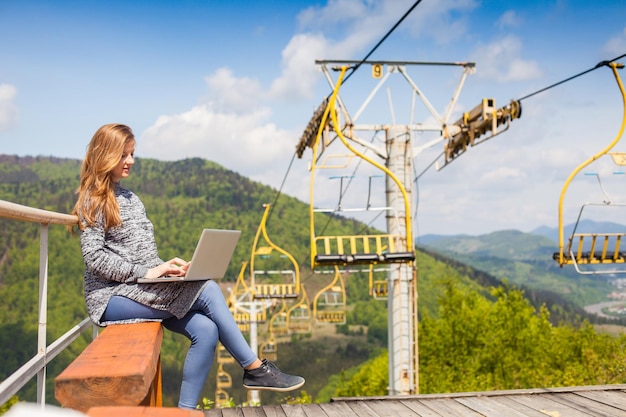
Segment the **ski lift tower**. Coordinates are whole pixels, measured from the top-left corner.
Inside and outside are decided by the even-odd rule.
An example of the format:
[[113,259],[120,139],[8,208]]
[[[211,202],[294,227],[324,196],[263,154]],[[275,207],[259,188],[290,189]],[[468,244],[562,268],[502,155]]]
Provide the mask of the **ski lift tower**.
[[[509,122],[522,114],[519,102],[513,102],[501,109],[496,109],[494,99],[484,99],[478,106],[454,123],[448,123],[468,74],[474,73],[475,64],[470,62],[451,62],[365,61],[316,60],[316,64],[334,91],[335,100],[329,104],[327,98],[316,111],[301,137],[296,149],[300,159],[307,146],[314,150],[312,165],[318,160],[326,147],[330,147],[337,137],[345,138],[351,144],[374,154],[383,161],[386,178],[386,200],[388,207],[394,210],[399,221],[392,221],[387,217],[387,234],[400,235],[405,239],[407,251],[414,252],[412,206],[413,182],[413,159],[422,151],[437,145],[443,145],[443,151],[436,166],[440,170],[471,147],[502,132]],[[387,278],[389,377],[389,395],[402,395],[415,394],[419,392],[418,375],[417,300],[417,272],[414,262],[397,262],[388,272]],[[412,93],[411,120],[415,111],[415,98],[419,98],[430,116],[428,123],[414,123],[398,124],[393,120],[391,124],[359,124],[360,118],[379,90],[394,75],[399,75],[407,81]],[[460,67],[462,72],[454,93],[443,114],[439,113],[408,74],[407,67],[425,65]],[[339,92],[341,79],[334,80],[331,71],[343,68],[342,72],[355,65],[370,66],[375,85],[358,110],[351,116]],[[361,132],[385,132],[385,146],[379,147],[359,137]],[[434,139],[417,147],[413,142],[414,132],[431,132]],[[343,117],[340,126],[330,120],[329,112],[335,112]],[[326,107],[334,104],[333,108],[327,111]]]

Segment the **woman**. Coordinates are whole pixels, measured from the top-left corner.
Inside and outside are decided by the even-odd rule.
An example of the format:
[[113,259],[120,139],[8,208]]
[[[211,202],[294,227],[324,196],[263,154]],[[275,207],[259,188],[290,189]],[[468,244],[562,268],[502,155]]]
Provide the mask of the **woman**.
[[248,389],[283,391],[295,390],[304,384],[304,378],[283,373],[271,362],[259,359],[252,351],[240,331],[229,310],[219,287],[213,280],[204,281],[148,284],[137,284],[137,279],[143,277],[154,278],[166,275],[184,275],[190,263],[176,257],[165,262],[159,258],[152,225],[139,198],[119,184],[121,179],[128,177],[134,162],[135,141],[132,129],[119,123],[101,126],[91,139],[82,165],[78,199],[73,211],[79,218],[80,239],[85,266],[84,293],[89,316],[97,325],[104,326],[114,323],[128,323],[144,321],[161,321],[167,329],[184,335],[192,341],[183,368],[183,376],[178,407],[196,409],[203,386],[210,370],[219,340],[244,369],[243,384]]

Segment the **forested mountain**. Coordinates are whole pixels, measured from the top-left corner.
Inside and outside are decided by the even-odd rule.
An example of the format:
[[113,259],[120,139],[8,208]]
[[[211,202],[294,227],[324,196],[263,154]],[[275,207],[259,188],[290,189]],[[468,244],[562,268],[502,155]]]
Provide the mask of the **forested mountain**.
[[[263,212],[263,204],[274,203],[267,225],[267,231],[273,242],[290,252],[298,261],[302,270],[301,278],[308,294],[313,295],[329,279],[308,272],[309,242],[308,204],[285,195],[277,196],[277,190],[254,182],[213,162],[200,159],[167,162],[137,158],[131,176],[122,183],[141,197],[154,226],[161,257],[165,259],[175,256],[190,257],[200,229],[206,227],[241,229],[242,236],[223,284],[225,288],[235,281],[243,261],[249,259],[252,243]],[[367,277],[356,274],[346,279],[349,308],[348,324],[336,330],[333,325],[315,325],[311,334],[281,339],[279,347],[278,365],[308,378],[304,389],[315,398],[330,379],[378,354],[386,345],[386,302],[369,298]],[[39,252],[39,226],[0,218],[0,356],[0,381],[35,354],[36,347]],[[0,155],[0,199],[33,207],[69,213],[74,203],[81,161],[48,157],[21,157]],[[83,266],[78,238],[62,227],[52,225],[50,229],[49,252],[48,340],[54,340],[86,316],[82,292]],[[528,268],[527,264],[506,264],[501,258],[498,273],[481,272],[462,263],[464,254],[455,254],[454,260],[440,254],[417,251],[419,306],[419,316],[436,317],[445,288],[442,282],[453,281],[464,288],[488,296],[488,287],[500,285],[500,278],[517,279],[512,270]],[[163,348],[164,395],[166,404],[176,404],[180,372],[188,344],[181,336],[166,332]],[[583,310],[566,300],[566,294],[556,287],[554,293],[543,293],[541,286],[533,287],[528,280],[520,283],[537,306],[544,304],[553,307],[555,320],[579,321],[586,316]],[[52,380],[88,342],[86,335],[73,344],[71,349],[54,361],[49,369],[48,402],[54,402]],[[364,226],[348,219],[333,217],[328,226],[329,233],[346,234],[361,233]],[[237,404],[245,400],[244,390],[238,387],[242,372],[235,367],[227,370],[234,376],[232,394]],[[206,397],[212,398],[215,390],[215,366],[206,387]],[[263,394],[264,403],[279,403],[285,394]],[[25,399],[33,399],[33,386],[19,394]]]
[[[606,296],[615,289],[611,284],[609,275],[580,275],[570,266],[560,267],[553,259],[552,254],[558,251],[558,244],[550,238],[532,233],[525,233],[514,230],[505,230],[478,236],[441,236],[436,238],[432,236],[419,246],[430,252],[435,252],[443,256],[451,258],[494,276],[501,280],[506,279],[511,283],[537,291],[550,292],[581,307],[590,304],[607,301]],[[607,228],[606,224],[598,224],[593,228],[588,221],[584,226],[596,231]],[[554,234],[542,228],[543,233]],[[612,225],[612,230],[616,230],[616,225]]]

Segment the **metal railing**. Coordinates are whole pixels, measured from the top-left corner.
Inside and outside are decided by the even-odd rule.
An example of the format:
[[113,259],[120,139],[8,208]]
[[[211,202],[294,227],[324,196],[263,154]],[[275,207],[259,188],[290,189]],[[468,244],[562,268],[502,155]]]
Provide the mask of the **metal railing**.
[[46,341],[47,321],[48,260],[48,229],[50,224],[67,225],[75,225],[79,219],[75,216],[34,208],[0,200],[0,217],[14,220],[40,224],[40,253],[39,276],[38,313],[38,332],[37,351],[36,355],[3,381],[0,384],[0,405],[5,403],[33,378],[37,375],[37,402],[43,406],[45,402],[45,389],[46,371],[48,363],[71,344],[84,332],[90,328],[94,328],[94,337],[96,333],[96,329],[89,318],[85,318],[48,346]]

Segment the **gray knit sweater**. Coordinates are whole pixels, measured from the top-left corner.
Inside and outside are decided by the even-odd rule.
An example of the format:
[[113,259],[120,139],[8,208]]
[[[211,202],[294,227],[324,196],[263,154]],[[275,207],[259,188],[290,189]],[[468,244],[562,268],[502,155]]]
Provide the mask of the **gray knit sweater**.
[[[168,311],[180,319],[188,312],[207,282],[201,281],[178,283],[136,284],[136,280],[145,276],[149,269],[163,263],[158,255],[153,226],[146,214],[144,205],[136,195],[117,184],[115,190],[115,196],[119,204],[122,224],[105,232],[101,216],[94,226],[88,227],[80,233],[82,252],[85,265],[84,292],[88,314],[93,322],[102,326],[113,323],[101,321],[109,300],[114,295],[123,296],[156,309]],[[147,321],[142,319],[131,319],[122,322],[132,322]]]

